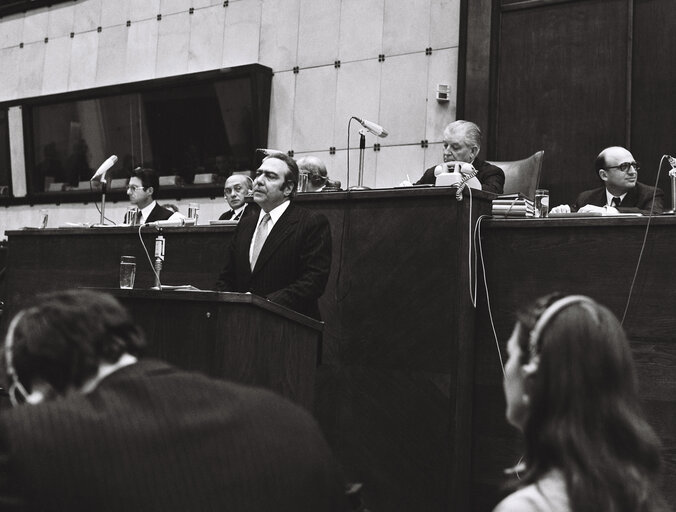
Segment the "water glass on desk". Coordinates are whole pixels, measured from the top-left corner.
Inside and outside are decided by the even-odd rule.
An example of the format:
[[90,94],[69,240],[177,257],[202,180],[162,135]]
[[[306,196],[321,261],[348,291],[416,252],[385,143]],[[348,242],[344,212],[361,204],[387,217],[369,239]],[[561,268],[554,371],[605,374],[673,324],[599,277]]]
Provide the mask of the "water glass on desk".
[[190,219],[194,219],[194,225],[197,225],[199,214],[200,207],[199,203],[194,203],[190,202],[188,206],[188,218]]
[[122,256],[120,263],[119,280],[119,284],[121,289],[133,289],[134,285],[135,278],[136,264],[134,256]]
[[126,211],[124,220],[124,224],[129,225],[135,225],[137,224],[138,214],[138,208],[135,206],[130,206],[132,207],[128,207],[127,211]]
[[38,228],[41,229],[45,229],[47,226],[48,222],[49,210],[45,209],[40,209],[39,213],[40,215],[40,219]]
[[549,211],[549,191],[546,189],[538,189],[535,191],[534,202],[534,217],[544,218],[548,217]]

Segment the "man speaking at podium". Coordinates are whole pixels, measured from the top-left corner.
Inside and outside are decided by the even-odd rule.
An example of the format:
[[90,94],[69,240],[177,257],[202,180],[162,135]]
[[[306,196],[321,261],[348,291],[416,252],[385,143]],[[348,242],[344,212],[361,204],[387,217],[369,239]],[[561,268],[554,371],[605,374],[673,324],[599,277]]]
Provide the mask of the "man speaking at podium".
[[323,214],[296,206],[292,201],[298,184],[299,170],[295,160],[282,153],[274,153],[264,159],[256,174],[253,184],[253,199],[261,208],[259,215],[244,217],[238,225],[233,239],[225,255],[225,264],[215,286],[218,291],[251,292],[308,316],[319,319],[318,299],[323,293],[327,283],[331,264],[331,236],[329,222]]

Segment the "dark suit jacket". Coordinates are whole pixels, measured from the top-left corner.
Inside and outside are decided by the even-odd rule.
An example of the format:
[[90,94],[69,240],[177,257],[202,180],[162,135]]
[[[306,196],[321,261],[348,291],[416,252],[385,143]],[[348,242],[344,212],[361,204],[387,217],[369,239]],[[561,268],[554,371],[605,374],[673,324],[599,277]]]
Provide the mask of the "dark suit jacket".
[[138,363],[121,369],[104,379],[94,391],[86,395],[79,394],[34,406],[25,405],[2,413],[0,420],[0,509],[49,512],[216,511],[243,512],[294,511],[343,511],[343,484],[332,455],[315,422],[308,413],[284,399],[267,391],[246,387],[181,370],[159,361],[143,360]]
[[[482,185],[482,190],[492,192],[499,194],[503,193],[505,179],[504,172],[498,167],[477,158],[472,165],[478,170],[477,178]],[[426,170],[424,174],[416,184],[435,184],[436,178],[434,174],[435,166]]]
[[174,212],[170,210],[163,207],[156,203],[155,207],[153,209],[147,219],[144,220],[144,223],[154,222],[156,221],[169,219],[173,214]]
[[[258,217],[260,211],[260,207],[256,202],[252,202],[246,204],[242,213],[241,212],[240,220],[246,216],[252,215]],[[229,210],[223,213],[219,218],[219,220],[231,220],[231,214],[234,210]]]
[[260,253],[254,271],[250,270],[249,251],[251,242],[258,220],[258,216],[247,216],[239,222],[233,239],[225,255],[225,265],[215,286],[220,291],[249,292],[264,297],[306,315],[319,319],[318,299],[323,294],[330,273],[332,250],[330,227],[327,218],[321,213],[299,207],[292,202],[270,232]]
[[[643,213],[648,214],[651,208],[655,187],[650,186],[637,182],[635,186],[628,191],[618,209],[622,213]],[[571,208],[574,212],[586,205],[605,206],[607,202],[605,187],[595,189],[582,192],[578,197],[576,202]],[[653,213],[658,214],[663,212],[663,206],[664,192],[658,188],[655,194],[655,200]]]

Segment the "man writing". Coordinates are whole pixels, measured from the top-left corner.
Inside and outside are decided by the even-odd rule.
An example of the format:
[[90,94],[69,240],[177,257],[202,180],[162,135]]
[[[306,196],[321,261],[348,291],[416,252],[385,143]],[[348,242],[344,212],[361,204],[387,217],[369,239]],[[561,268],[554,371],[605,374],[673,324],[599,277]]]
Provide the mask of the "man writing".
[[13,318],[6,335],[4,361],[11,382],[10,394],[14,402],[28,402],[0,414],[0,507],[4,510],[59,512],[66,511],[143,512],[226,510],[235,512],[300,511],[344,511],[343,483],[335,462],[314,420],[305,411],[273,393],[184,371],[163,362],[140,358],[146,340],[125,309],[112,296],[82,289],[44,295]]
[[225,255],[225,264],[216,284],[216,290],[223,291],[250,292],[315,318],[320,318],[318,300],[326,288],[331,264],[331,236],[329,222],[323,214],[296,206],[292,201],[298,182],[299,170],[295,161],[283,153],[274,153],[264,159],[256,174],[253,184],[253,199],[261,208],[259,215],[243,218],[238,225],[231,243]]
[[132,176],[127,187],[127,194],[131,204],[137,206],[139,210],[138,217],[135,224],[143,224],[163,220],[176,220],[184,217],[180,213],[169,210],[161,206],[156,202],[155,198],[159,190],[159,177],[153,169],[140,167],[132,170]]
[[604,215],[611,215],[621,213],[661,213],[663,209],[663,202],[664,194],[661,189],[649,186],[638,182],[638,176],[639,166],[632,155],[627,149],[617,146],[605,148],[598,156],[595,163],[596,172],[603,183],[602,187],[582,192],[573,205],[560,205],[552,209],[550,213],[567,213],[571,212],[590,213],[600,213]]
[[[504,172],[500,168],[478,158],[481,146],[481,131],[477,125],[469,121],[457,120],[447,125],[444,131],[443,150],[443,162],[463,162],[470,163],[477,171],[477,178],[481,184],[483,190],[499,194],[503,193],[505,179]],[[432,184],[436,182],[435,170],[436,166],[426,169],[424,174],[415,184]],[[410,186],[410,182],[404,181],[402,186]]]
[[253,215],[257,216],[260,209],[256,203],[246,203],[246,199],[250,194],[253,184],[252,180],[248,176],[241,174],[234,174],[226,179],[224,190],[224,195],[230,209],[222,214],[218,220],[226,220],[239,221],[244,215]]

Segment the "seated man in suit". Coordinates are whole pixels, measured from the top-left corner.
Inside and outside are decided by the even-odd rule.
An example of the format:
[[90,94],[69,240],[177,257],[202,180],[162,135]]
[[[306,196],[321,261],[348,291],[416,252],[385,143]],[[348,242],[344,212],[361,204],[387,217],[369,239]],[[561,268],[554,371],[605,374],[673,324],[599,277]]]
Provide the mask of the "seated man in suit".
[[297,160],[297,162],[300,172],[308,174],[307,192],[318,192],[323,190],[327,184],[328,179],[328,175],[326,167],[322,160],[314,156],[304,156]]
[[257,215],[260,209],[256,203],[247,203],[246,199],[250,194],[253,184],[251,178],[243,174],[234,174],[227,178],[224,188],[224,196],[230,208],[219,217],[219,220],[228,220],[239,221],[243,216],[252,215]]
[[552,209],[551,213],[586,212],[610,215],[621,213],[641,213],[648,214],[653,213],[660,214],[663,210],[664,192],[660,189],[637,182],[639,167],[632,154],[626,149],[618,146],[613,146],[605,149],[599,154],[595,162],[596,173],[603,183],[602,187],[582,192],[573,205],[560,205]]
[[[457,120],[447,125],[444,131],[443,150],[443,162],[463,162],[470,163],[478,172],[476,176],[482,186],[482,190],[499,194],[503,193],[505,178],[504,172],[500,168],[478,158],[481,146],[481,130],[477,125],[469,121]],[[436,165],[427,169],[416,184],[432,184],[436,182],[435,170]],[[404,181],[401,186],[410,186],[410,182]]]
[[127,187],[127,194],[129,197],[130,203],[137,206],[139,210],[139,218],[135,224],[143,224],[163,220],[177,220],[184,217],[180,213],[172,211],[161,206],[156,202],[155,197],[159,190],[159,177],[153,169],[140,167],[132,170],[132,176]]
[[106,294],[80,289],[44,295],[12,319],[6,336],[4,360],[11,383],[10,394],[17,406],[0,414],[0,501],[3,510],[48,511],[189,511],[222,510],[247,512],[290,511],[344,511],[344,486],[338,467],[315,421],[306,411],[273,393],[178,369],[164,362],[140,358],[145,341],[139,328],[116,299]]
[[327,218],[321,213],[296,206],[292,200],[298,183],[299,170],[295,160],[282,153],[272,153],[264,159],[256,174],[253,185],[254,200],[261,208],[259,215],[246,217],[239,222],[232,241],[225,255],[224,267],[215,286],[220,291],[251,292],[311,317],[319,318],[318,298],[324,293],[330,271],[332,252],[330,227]]

